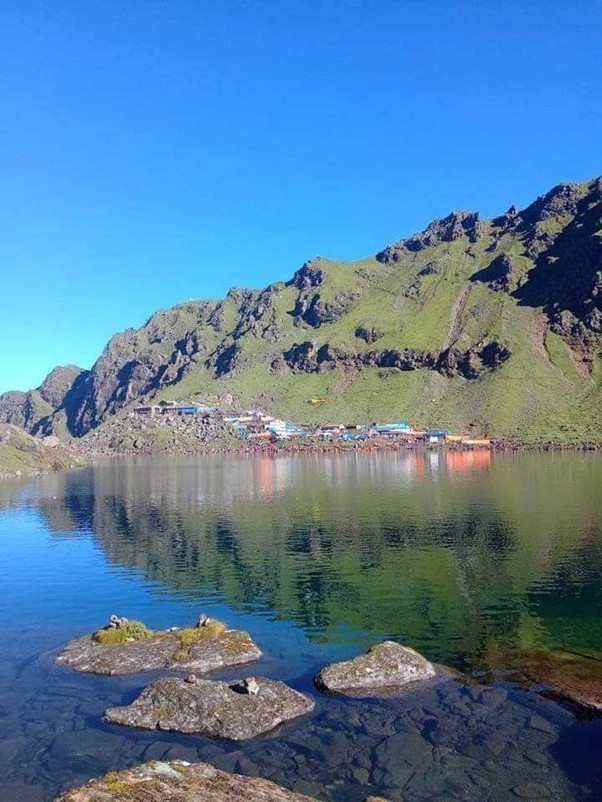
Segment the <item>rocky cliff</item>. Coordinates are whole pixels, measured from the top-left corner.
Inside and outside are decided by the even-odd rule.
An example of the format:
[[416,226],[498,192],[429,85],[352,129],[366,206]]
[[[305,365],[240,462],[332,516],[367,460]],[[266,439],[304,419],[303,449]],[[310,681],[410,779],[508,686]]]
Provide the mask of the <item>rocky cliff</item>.
[[[19,425],[31,433],[81,437],[139,398],[232,395],[241,405],[259,404],[296,419],[361,420],[404,416],[417,422],[536,440],[602,440],[601,402],[602,292],[602,178],[587,183],[559,185],[521,211],[514,207],[490,221],[473,212],[455,212],[430,224],[423,232],[398,242],[359,262],[342,263],[319,257],[303,264],[288,282],[272,284],[263,290],[231,290],[224,300],[190,302],[155,314],[140,330],[131,329],[114,336],[90,371],[57,367],[36,391],[0,395],[0,421]],[[314,406],[309,401],[319,395],[324,402]]]

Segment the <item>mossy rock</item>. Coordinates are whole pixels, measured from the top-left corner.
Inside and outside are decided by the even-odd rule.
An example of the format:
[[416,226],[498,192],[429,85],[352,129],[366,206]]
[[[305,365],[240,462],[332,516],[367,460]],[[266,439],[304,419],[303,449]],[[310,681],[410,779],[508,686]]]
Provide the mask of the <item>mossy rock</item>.
[[117,628],[109,627],[70,642],[57,660],[58,665],[67,665],[79,672],[107,675],[127,674],[166,669],[193,671],[203,674],[215,670],[243,665],[253,662],[261,657],[261,652],[247,632],[228,629],[224,623],[212,620],[203,626],[173,631],[152,631],[141,622],[131,621]]
[[143,640],[152,637],[154,633],[141,622],[136,620],[123,622],[119,627],[106,627],[93,634],[93,639],[102,646],[109,646],[134,641]]

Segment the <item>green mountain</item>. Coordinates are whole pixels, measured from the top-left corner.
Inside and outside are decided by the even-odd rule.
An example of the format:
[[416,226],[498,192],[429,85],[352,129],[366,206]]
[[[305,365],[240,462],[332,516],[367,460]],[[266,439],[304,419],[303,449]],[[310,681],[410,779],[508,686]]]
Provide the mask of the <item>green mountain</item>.
[[46,440],[41,440],[30,435],[21,428],[8,424],[0,423],[0,477],[15,475],[27,475],[58,470],[75,466],[81,462],[70,447],[59,442],[57,438],[50,437]]
[[424,231],[357,262],[338,262],[318,257],[304,264],[290,280],[258,290],[232,289],[222,301],[194,301],[155,313],[140,330],[130,329],[113,337],[91,370],[57,368],[37,391],[0,395],[0,421],[14,423],[34,433],[82,436],[139,398],[207,398],[233,401],[243,407],[256,405],[300,421],[353,422],[407,418],[417,426],[430,425],[532,441],[602,441],[602,177],[584,184],[560,184],[521,212],[514,207],[495,219],[485,221],[476,213],[459,211],[430,224]]

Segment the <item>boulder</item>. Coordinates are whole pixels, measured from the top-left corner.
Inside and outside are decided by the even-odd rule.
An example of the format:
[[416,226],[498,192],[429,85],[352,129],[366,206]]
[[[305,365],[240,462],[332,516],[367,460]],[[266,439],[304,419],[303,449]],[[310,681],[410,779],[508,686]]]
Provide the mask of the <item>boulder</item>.
[[192,675],[186,680],[175,678],[163,678],[151,683],[131,705],[108,709],[104,715],[104,722],[150,730],[155,729],[200,735],[234,741],[249,739],[270,731],[280,724],[311,711],[315,705],[312,700],[281,682],[262,678],[250,678],[241,682],[232,683],[199,679]]
[[393,641],[386,641],[372,647],[364,654],[347,661],[333,664],[323,669],[315,678],[315,684],[320,690],[347,695],[370,695],[395,692],[410,689],[435,678],[437,674],[436,667],[414,650]]
[[191,764],[184,761],[161,762],[155,761],[120,772],[111,772],[102,778],[93,780],[84,787],[65,792],[55,802],[123,802],[128,799],[137,802],[224,802],[316,802],[315,799],[285,789],[270,781],[253,777],[246,777],[221,771],[206,763]]
[[[121,642],[99,642],[99,635],[116,631],[112,624],[97,633],[72,640],[55,662],[61,665],[67,665],[78,672],[112,675],[128,674],[166,669],[204,673],[220,669],[245,665],[255,661],[261,657],[261,652],[247,632],[229,629],[220,622],[213,622],[209,625],[182,630],[174,629],[164,632],[148,630],[141,625],[144,636],[138,639],[129,638]],[[128,622],[129,627],[140,622]]]
[[370,344],[374,343],[384,335],[382,331],[376,327],[358,326],[355,331],[355,336],[363,340],[367,343]]
[[602,653],[579,654],[561,650],[518,650],[511,650],[490,652],[488,659],[489,665],[494,669],[512,670],[527,681],[546,686],[556,695],[589,709],[602,711]]
[[389,802],[389,800],[384,798],[384,796],[369,796],[363,801],[366,802]]

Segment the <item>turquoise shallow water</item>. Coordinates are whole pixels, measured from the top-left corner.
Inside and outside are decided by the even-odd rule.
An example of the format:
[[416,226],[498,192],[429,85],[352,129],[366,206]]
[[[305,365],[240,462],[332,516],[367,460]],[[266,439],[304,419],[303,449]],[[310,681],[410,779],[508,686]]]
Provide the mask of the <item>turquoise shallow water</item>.
[[[359,800],[374,792],[398,799],[512,800],[526,783],[538,784],[552,800],[601,799],[602,723],[506,676],[488,672],[490,654],[508,648],[561,648],[582,651],[602,650],[602,459],[597,454],[445,454],[433,451],[392,455],[177,459],[117,463],[28,481],[0,483],[0,613],[4,631],[0,652],[0,802],[50,802],[58,792],[99,774],[154,757],[204,758],[226,769],[265,776],[325,800]],[[65,641],[103,625],[112,612],[141,619],[155,628],[191,623],[202,610],[250,631],[266,655],[252,672],[280,678],[317,697],[316,713],[263,739],[239,745],[107,727],[100,720],[104,708],[132,700],[150,677],[101,678],[78,675],[52,664]],[[400,699],[350,701],[319,696],[311,687],[311,678],[325,663],[350,656],[385,637],[398,638],[434,660],[463,671],[473,683],[451,680]]]

